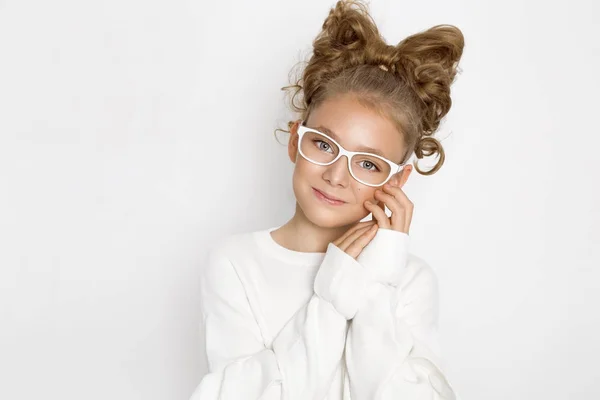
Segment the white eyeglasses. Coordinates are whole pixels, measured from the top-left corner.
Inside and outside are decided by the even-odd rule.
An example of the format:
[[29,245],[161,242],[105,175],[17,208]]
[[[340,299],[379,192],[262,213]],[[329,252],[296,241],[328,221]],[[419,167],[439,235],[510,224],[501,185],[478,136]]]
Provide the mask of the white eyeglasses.
[[405,163],[399,164],[378,155],[370,153],[349,151],[343,147],[333,139],[327,135],[315,129],[309,128],[305,126],[303,121],[298,127],[299,144],[298,148],[300,153],[306,160],[315,164],[324,166],[334,164],[341,156],[346,156],[348,163],[348,168],[353,178],[364,185],[375,187],[383,185],[396,173],[402,170],[407,163],[412,159],[412,155]]

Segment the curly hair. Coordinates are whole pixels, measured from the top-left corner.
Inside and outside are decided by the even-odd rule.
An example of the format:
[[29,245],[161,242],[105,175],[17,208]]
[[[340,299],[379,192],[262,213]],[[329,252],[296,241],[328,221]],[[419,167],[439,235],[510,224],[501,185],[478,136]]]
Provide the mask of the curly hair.
[[[322,25],[322,29],[313,42],[313,52],[300,77],[293,84],[280,88],[292,93],[290,102],[292,110],[299,113],[302,120],[307,120],[311,110],[332,96],[350,93],[355,95],[360,103],[381,113],[392,121],[402,136],[408,150],[401,161],[405,163],[413,151],[418,159],[438,154],[437,165],[425,172],[415,165],[415,169],[422,175],[431,175],[440,169],[445,159],[445,154],[441,144],[433,135],[440,123],[451,107],[450,87],[458,71],[458,64],[463,52],[464,38],[460,30],[453,25],[438,25],[407,37],[394,46],[386,44],[368,10],[366,5],[359,1],[339,0],[332,9]],[[290,130],[294,121],[287,123]],[[275,129],[285,132],[289,130]]]

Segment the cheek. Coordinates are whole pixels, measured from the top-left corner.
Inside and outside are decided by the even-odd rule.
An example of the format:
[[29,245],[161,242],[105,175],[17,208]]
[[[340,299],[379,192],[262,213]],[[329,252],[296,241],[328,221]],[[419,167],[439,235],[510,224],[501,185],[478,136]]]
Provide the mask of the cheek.
[[358,187],[357,187],[355,191],[357,199],[359,203],[363,203],[367,200],[375,200],[374,195],[374,193],[376,189],[368,187],[366,187],[363,185]]
[[322,167],[311,163],[307,161],[300,156],[299,157],[295,165],[294,171],[294,175],[300,178],[304,178],[311,179],[321,177],[323,172]]
[[305,160],[301,157],[300,156],[294,166],[293,177],[293,184],[297,190],[307,190],[306,188],[315,181],[315,178],[318,177],[318,172],[315,167],[319,167]]

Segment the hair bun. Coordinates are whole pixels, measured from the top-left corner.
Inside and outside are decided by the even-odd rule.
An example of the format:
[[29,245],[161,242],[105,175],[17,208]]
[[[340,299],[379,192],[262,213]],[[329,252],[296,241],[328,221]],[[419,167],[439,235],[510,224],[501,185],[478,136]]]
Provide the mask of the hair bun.
[[351,51],[364,49],[366,45],[372,37],[380,37],[379,33],[374,21],[371,20],[372,24],[364,24],[364,18],[367,11],[363,3],[347,2],[339,2],[330,11],[322,26],[322,33],[329,38],[329,45],[334,49],[341,51]]
[[367,63],[373,63],[377,60],[368,60],[373,44],[377,43],[377,49],[387,47],[366,7],[363,3],[351,1],[338,1],[335,6],[331,8],[322,26],[322,30],[313,42],[313,60],[325,59],[336,65],[347,67]]
[[439,126],[440,120],[447,114],[451,107],[450,87],[458,72],[458,63],[462,55],[464,44],[464,37],[459,29],[451,25],[437,25],[431,28],[407,37],[396,46],[399,56],[400,56],[395,68],[402,71],[423,103],[423,129],[425,133],[433,133]]

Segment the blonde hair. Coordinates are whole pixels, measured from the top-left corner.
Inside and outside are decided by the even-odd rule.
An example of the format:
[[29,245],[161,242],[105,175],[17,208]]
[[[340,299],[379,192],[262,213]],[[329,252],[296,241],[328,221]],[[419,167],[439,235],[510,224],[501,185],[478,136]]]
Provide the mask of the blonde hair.
[[[330,97],[349,93],[354,94],[360,103],[388,117],[402,134],[407,150],[401,162],[405,162],[413,151],[418,159],[438,154],[438,161],[432,169],[424,171],[414,166],[421,175],[431,175],[440,169],[445,159],[445,154],[441,144],[433,135],[438,128],[441,120],[451,108],[450,87],[457,73],[458,64],[463,52],[464,38],[460,30],[453,25],[438,25],[407,37],[394,46],[385,43],[366,7],[361,1],[340,0],[330,11],[322,26],[322,30],[313,41],[313,54],[298,79],[293,84],[280,88],[291,93],[291,107],[305,121],[313,109]],[[294,121],[287,123],[290,130]]]

